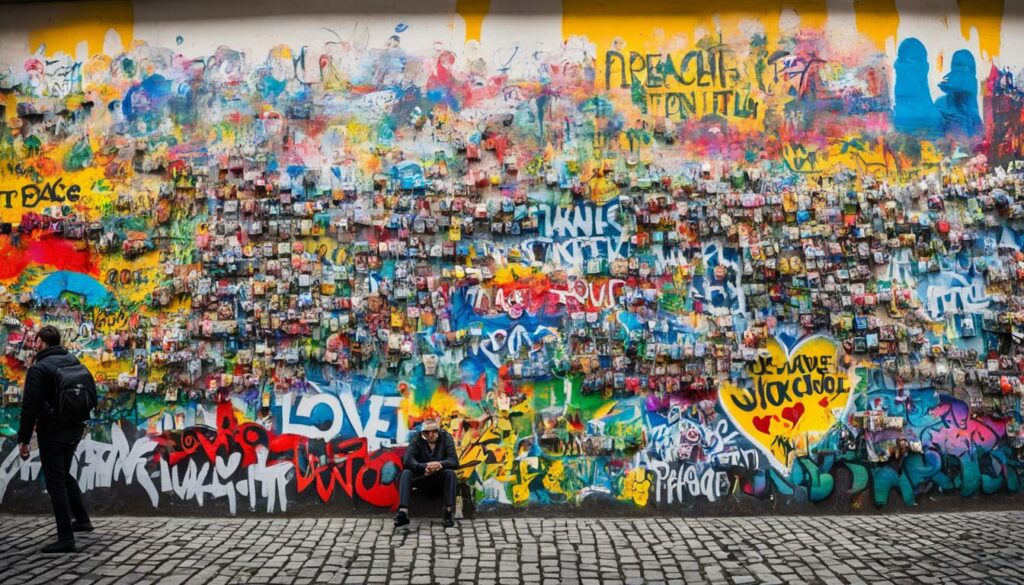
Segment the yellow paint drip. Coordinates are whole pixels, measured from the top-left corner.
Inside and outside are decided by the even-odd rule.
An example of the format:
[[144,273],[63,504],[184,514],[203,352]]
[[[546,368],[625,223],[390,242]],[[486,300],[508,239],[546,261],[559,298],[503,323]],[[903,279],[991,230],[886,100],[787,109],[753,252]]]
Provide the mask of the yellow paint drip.
[[1004,0],[959,0],[961,32],[964,39],[969,39],[971,28],[977,28],[980,48],[983,59],[990,60],[999,55],[1001,47],[1001,38],[1002,22],[1004,11]]
[[47,26],[29,32],[29,47],[33,52],[45,45],[45,55],[51,56],[61,51],[71,56],[75,56],[78,43],[84,40],[87,44],[88,54],[102,52],[107,31],[113,29],[120,37],[123,47],[129,47],[133,40],[133,7],[131,1],[119,0],[66,3],[54,5],[50,13],[54,15]]
[[685,41],[687,46],[692,46],[704,36],[722,34],[722,40],[749,40],[750,25],[756,23],[767,37],[769,44],[778,42],[779,22],[784,10],[792,8],[799,16],[802,29],[823,28],[827,15],[826,0],[740,0],[729,2],[722,0],[709,0],[699,4],[682,5],[677,0],[655,0],[623,10],[621,5],[607,0],[566,0],[563,4],[563,36],[584,36],[596,44],[599,55],[611,47],[614,40],[620,37],[626,44],[626,50],[643,51],[664,51],[666,43]]
[[465,41],[481,39],[482,24],[490,8],[490,0],[458,0],[456,4],[456,12],[465,20]]
[[858,32],[872,41],[881,52],[885,50],[887,40],[891,37],[895,40],[900,20],[895,4],[895,0],[858,0],[854,3],[856,23]]
[[792,9],[800,16],[800,28],[805,30],[809,29],[814,30],[823,30],[825,26],[828,16],[827,9],[827,0],[784,0],[782,3],[782,9]]

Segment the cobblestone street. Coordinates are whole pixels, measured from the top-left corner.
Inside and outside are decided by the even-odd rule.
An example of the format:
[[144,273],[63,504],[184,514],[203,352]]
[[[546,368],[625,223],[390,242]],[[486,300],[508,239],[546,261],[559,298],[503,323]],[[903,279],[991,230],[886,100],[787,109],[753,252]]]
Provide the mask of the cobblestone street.
[[1007,584],[1024,582],[1024,511],[875,516],[604,519],[550,519],[534,518],[462,520],[454,529],[443,530],[436,519],[415,519],[411,527],[394,530],[389,519],[215,519],[108,517],[95,519],[96,532],[79,537],[79,554],[40,556],[38,549],[54,539],[53,518],[40,516],[0,516],[0,583],[190,584],[197,583],[518,583],[605,584],[658,583],[821,583],[825,584],[910,583]]

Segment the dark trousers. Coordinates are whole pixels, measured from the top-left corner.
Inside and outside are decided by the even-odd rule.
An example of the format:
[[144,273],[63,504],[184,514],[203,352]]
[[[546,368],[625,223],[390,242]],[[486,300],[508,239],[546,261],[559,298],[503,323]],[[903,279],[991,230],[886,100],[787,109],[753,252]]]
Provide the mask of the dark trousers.
[[408,509],[413,487],[434,494],[442,492],[445,507],[454,507],[456,496],[457,479],[453,470],[445,469],[430,475],[418,474],[406,468],[401,474],[399,487],[400,497],[399,507]]
[[81,523],[88,523],[90,520],[83,503],[82,495],[76,480],[70,470],[79,440],[59,441],[40,438],[39,443],[40,460],[47,491],[50,497],[57,526],[58,539],[62,541],[75,540],[72,528],[72,516]]

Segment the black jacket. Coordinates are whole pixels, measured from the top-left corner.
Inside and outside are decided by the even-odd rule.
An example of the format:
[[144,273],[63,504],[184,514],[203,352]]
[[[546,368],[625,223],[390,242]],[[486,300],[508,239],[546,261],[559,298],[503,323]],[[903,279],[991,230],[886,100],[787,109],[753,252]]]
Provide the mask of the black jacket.
[[28,444],[35,428],[41,440],[62,441],[70,441],[80,439],[85,429],[85,423],[75,423],[70,425],[53,420],[51,416],[51,405],[56,404],[56,373],[58,368],[76,364],[79,360],[60,345],[44,349],[37,354],[33,364],[27,372],[24,388],[18,437],[19,443]]
[[419,432],[414,436],[405,452],[403,463],[405,468],[420,474],[425,471],[426,463],[433,461],[439,461],[444,469],[458,469],[459,463],[453,437],[446,431],[440,430],[437,442],[435,444],[435,448],[432,453],[428,443]]

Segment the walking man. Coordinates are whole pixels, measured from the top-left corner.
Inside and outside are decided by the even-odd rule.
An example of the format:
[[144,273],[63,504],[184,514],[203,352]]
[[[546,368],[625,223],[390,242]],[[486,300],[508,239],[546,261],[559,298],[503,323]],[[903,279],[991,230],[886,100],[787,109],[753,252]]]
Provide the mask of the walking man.
[[91,532],[93,527],[84,505],[80,489],[70,469],[79,442],[85,430],[85,423],[96,404],[95,382],[87,369],[62,346],[59,330],[52,326],[44,326],[35,337],[41,348],[27,373],[25,384],[19,431],[20,456],[25,461],[29,456],[29,444],[33,431],[37,431],[41,465],[57,525],[58,541],[43,548],[42,553],[59,553],[76,552],[74,532]]
[[404,469],[400,478],[400,499],[398,512],[394,520],[395,526],[400,527],[409,524],[409,502],[413,488],[429,490],[433,492],[442,491],[444,502],[442,525],[446,528],[454,526],[453,509],[455,504],[457,479],[454,471],[459,465],[453,437],[447,432],[441,429],[436,419],[428,419],[423,422],[419,433],[412,439],[403,459]]

